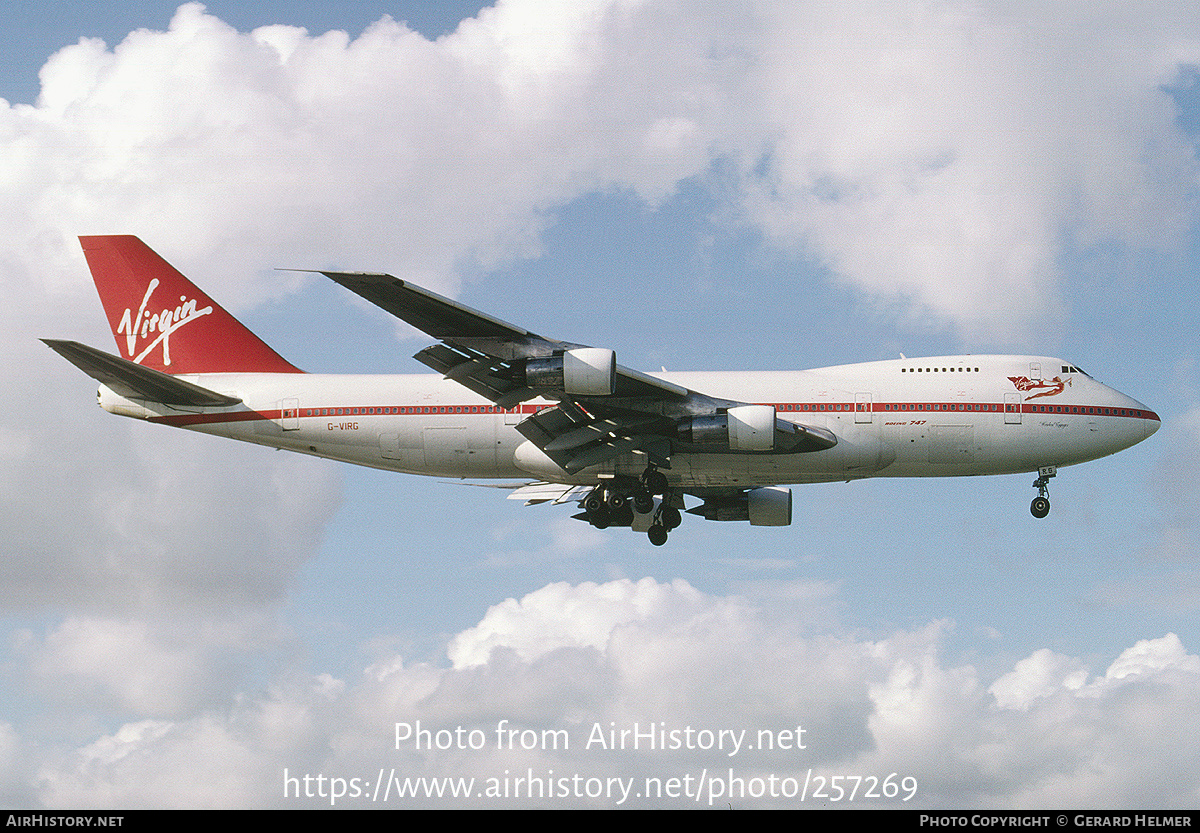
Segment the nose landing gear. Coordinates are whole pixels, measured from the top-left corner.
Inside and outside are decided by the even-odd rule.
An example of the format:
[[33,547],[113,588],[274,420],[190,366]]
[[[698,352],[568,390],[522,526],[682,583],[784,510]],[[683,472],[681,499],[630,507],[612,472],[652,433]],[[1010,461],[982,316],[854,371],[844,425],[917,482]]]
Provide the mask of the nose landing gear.
[[1041,519],[1046,517],[1050,511],[1050,503],[1048,495],[1048,481],[1056,475],[1056,466],[1046,466],[1039,469],[1039,477],[1033,482],[1033,487],[1038,489],[1039,495],[1032,500],[1030,508],[1031,514],[1036,518]]

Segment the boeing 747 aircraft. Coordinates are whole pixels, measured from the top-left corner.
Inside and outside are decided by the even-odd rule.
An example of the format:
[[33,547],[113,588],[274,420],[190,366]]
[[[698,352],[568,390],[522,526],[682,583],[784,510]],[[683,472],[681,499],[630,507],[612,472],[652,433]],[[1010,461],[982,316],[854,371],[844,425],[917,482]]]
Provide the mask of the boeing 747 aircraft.
[[439,477],[525,481],[509,496],[531,503],[578,503],[579,518],[597,527],[628,526],[661,546],[686,512],[709,519],[780,527],[792,521],[791,485],[871,477],[918,477],[1037,473],[1031,512],[1040,519],[1049,513],[1048,482],[1059,468],[1107,456],[1140,442],[1160,428],[1160,417],[1146,406],[1095,380],[1068,361],[1048,357],[1001,355],[899,359],[792,372],[708,372],[647,374],[619,365],[613,350],[548,339],[386,274],[323,272],[326,276],[438,340],[414,357],[440,374],[374,376],[305,374],[276,353],[135,236],[93,236],[80,239],[121,356],[71,341],[45,340],[48,345],[99,382],[98,404],[111,413],[372,467]]

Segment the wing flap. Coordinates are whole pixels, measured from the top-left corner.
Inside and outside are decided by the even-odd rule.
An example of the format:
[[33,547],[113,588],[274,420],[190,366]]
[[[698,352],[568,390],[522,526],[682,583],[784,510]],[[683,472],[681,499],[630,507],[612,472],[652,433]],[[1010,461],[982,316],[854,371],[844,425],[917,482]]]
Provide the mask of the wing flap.
[[[516,426],[517,431],[543,451],[558,436],[571,432],[592,422],[593,418],[575,403],[567,401],[554,407],[541,410],[528,417]],[[547,453],[555,462],[561,464],[554,453]]]
[[113,390],[121,396],[140,398],[169,405],[196,407],[237,405],[241,399],[224,395],[178,378],[74,341],[43,339],[45,343],[85,373]]
[[567,400],[531,415],[516,426],[517,430],[568,473],[575,473],[589,466],[604,462],[631,451],[644,451],[658,464],[669,468],[670,442],[663,434],[671,429],[671,421],[655,414],[612,409],[600,414],[592,414],[573,401]]
[[532,505],[544,503],[560,504],[581,499],[593,489],[589,486],[576,486],[542,482],[538,482],[521,487],[510,493],[506,498],[512,500],[524,500],[526,505]]
[[621,423],[611,419],[596,421],[565,432],[550,440],[542,450],[548,453],[560,451],[565,451],[600,440],[607,435],[620,431],[622,427]]
[[620,455],[637,449],[640,437],[617,437],[609,441],[602,442],[572,454],[565,464],[560,464],[569,473],[573,474],[590,466],[606,462]]
[[530,388],[513,380],[511,368],[482,354],[470,354],[443,344],[436,344],[422,350],[413,356],[420,362],[502,407],[507,408],[536,395]]

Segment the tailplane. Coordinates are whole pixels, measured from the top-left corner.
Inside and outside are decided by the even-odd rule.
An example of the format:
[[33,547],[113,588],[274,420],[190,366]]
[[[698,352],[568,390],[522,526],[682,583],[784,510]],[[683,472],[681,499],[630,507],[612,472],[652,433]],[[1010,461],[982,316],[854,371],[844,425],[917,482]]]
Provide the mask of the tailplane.
[[41,339],[49,346],[73,364],[119,395],[127,398],[148,400],[173,406],[204,407],[236,405],[243,401],[239,398],[210,390],[165,373],[145,367],[77,342],[61,340]]
[[144,367],[174,375],[227,372],[301,373],[135,236],[80,236],[80,240],[121,356]]

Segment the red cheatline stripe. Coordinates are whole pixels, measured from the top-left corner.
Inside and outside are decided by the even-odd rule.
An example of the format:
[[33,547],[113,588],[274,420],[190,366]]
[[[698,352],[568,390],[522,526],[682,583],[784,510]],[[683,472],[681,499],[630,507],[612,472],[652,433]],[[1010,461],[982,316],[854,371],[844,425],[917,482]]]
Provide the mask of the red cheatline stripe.
[[269,410],[267,411],[245,411],[161,416],[151,417],[148,421],[175,426],[185,426],[202,424],[223,423],[263,420],[276,420],[281,418],[281,410]]
[[[773,405],[780,414],[842,414],[870,412],[884,416],[918,414],[982,413],[1003,414],[1008,406],[998,403],[907,402],[903,403],[827,403],[778,403]],[[286,412],[286,417],[315,418],[358,416],[406,416],[530,414],[554,405],[525,404],[508,411],[492,406],[467,405],[300,408],[295,413]],[[232,411],[151,417],[150,421],[176,426],[183,426],[261,420],[278,420],[285,417],[285,411],[277,409],[260,411]],[[1148,410],[1080,405],[1050,405],[1022,403],[1021,414],[1124,417],[1161,421],[1156,413]]]

